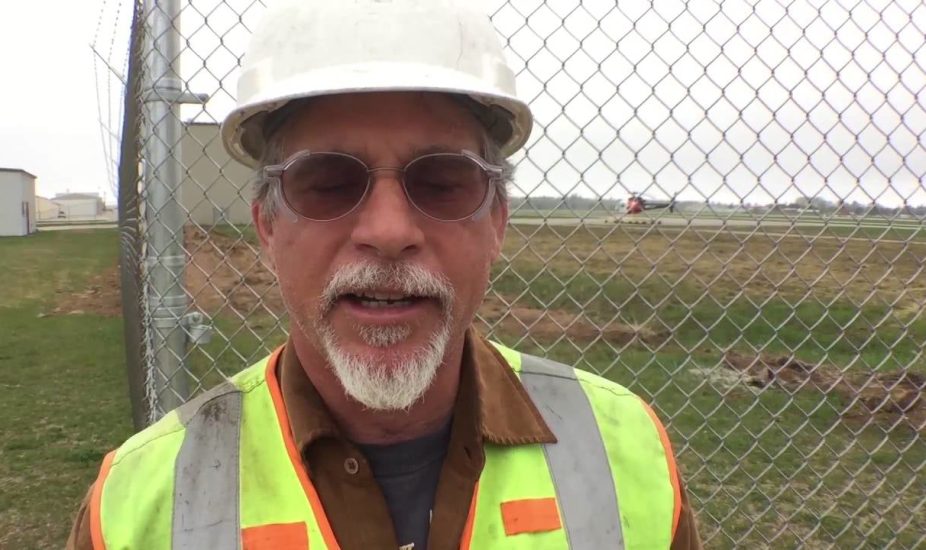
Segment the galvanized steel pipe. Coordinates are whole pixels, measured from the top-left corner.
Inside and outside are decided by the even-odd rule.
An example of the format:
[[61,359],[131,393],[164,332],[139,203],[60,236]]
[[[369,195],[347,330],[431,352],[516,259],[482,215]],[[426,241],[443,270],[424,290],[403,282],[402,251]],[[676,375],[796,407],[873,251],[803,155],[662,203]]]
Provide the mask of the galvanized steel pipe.
[[187,351],[187,339],[182,320],[187,308],[187,297],[183,284],[186,259],[183,244],[183,234],[186,217],[179,203],[179,190],[182,174],[179,158],[182,127],[179,110],[183,89],[174,65],[179,60],[180,40],[178,31],[180,0],[145,0],[145,9],[148,32],[146,42],[150,47],[146,56],[147,75],[144,96],[148,124],[145,143],[144,202],[147,229],[146,233],[147,301],[149,324],[149,370],[154,392],[152,414],[158,416],[189,400],[189,382],[184,363]]

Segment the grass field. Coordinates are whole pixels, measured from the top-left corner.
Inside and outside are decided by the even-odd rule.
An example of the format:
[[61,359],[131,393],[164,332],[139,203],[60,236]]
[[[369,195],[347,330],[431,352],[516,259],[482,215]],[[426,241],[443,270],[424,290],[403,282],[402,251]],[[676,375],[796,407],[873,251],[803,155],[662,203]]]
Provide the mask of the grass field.
[[122,324],[120,318],[82,313],[57,315],[51,313],[59,302],[75,292],[84,290],[91,279],[116,265],[118,239],[115,230],[46,232],[29,237],[0,238],[0,269],[5,275],[0,297],[0,479],[0,549],[23,549],[62,548],[76,510],[104,455],[132,433],[131,420],[123,366]]
[[[788,354],[854,372],[908,368],[926,374],[923,266],[926,246],[823,239],[814,241],[696,231],[655,231],[634,227],[542,227],[527,225],[511,229],[504,249],[508,260],[495,268],[493,294],[483,312],[500,340],[602,373],[648,397],[667,421],[708,548],[794,547],[803,539],[807,547],[882,548],[895,537],[900,547],[914,548],[926,531],[926,439],[902,421],[845,414],[857,410],[846,396],[809,387],[798,391],[747,386],[721,366],[725,351]],[[56,307],[68,294],[83,290],[101,272],[115,267],[117,236],[113,230],[52,232],[21,239],[0,239],[0,264],[10,281],[0,295],[0,327],[0,339],[0,548],[53,548],[64,540],[75,508],[104,453],[127,436],[131,430],[122,363],[121,322],[118,317],[93,314]],[[192,364],[207,386],[220,378],[209,368],[212,358],[232,372],[285,337],[275,318],[280,307],[266,273],[231,274],[221,300],[202,299],[201,307],[214,316],[219,333],[212,343],[196,351]],[[253,233],[224,227],[214,236],[224,256],[251,270],[255,262],[244,242],[253,243]],[[507,317],[488,306],[511,303]],[[206,266],[208,257],[196,255],[193,260]]]

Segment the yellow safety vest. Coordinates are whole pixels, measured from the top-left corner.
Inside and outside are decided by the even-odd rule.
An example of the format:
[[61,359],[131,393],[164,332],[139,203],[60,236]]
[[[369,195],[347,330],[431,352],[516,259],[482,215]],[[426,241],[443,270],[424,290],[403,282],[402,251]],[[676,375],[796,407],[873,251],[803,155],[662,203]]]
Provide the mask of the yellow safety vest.
[[[209,549],[273,550],[334,549],[339,547],[317,493],[307,475],[294,442],[276,374],[279,351],[172,412],[106,456],[91,498],[91,533],[95,550],[146,549],[200,550]],[[669,441],[659,420],[642,400],[619,385],[583,371],[495,345],[515,372],[558,440],[556,444],[508,446],[485,444],[485,466],[476,486],[461,544],[461,549],[657,549],[670,547],[680,511],[678,480]]]

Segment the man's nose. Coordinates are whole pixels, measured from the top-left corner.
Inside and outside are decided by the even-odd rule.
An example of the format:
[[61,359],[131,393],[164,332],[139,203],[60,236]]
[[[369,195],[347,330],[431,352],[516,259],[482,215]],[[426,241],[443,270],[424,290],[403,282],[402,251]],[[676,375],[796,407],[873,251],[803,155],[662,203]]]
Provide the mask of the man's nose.
[[400,172],[384,172],[371,174],[371,186],[357,214],[357,221],[351,235],[352,240],[358,248],[383,258],[392,259],[404,259],[418,252],[424,241],[424,233],[420,225],[421,215],[409,201],[402,185]]

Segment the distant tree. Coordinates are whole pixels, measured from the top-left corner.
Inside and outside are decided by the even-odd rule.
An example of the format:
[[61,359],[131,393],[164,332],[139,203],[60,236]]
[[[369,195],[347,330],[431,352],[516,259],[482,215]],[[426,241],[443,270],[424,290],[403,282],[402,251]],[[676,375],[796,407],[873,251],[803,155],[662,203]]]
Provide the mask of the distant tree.
[[541,196],[537,195],[527,196],[512,196],[509,201],[510,210],[520,210],[525,211],[530,210],[549,211],[563,210],[579,212],[604,209],[617,210],[622,207],[622,202],[614,199],[604,199],[584,197],[573,194],[562,196]]
[[835,210],[836,206],[833,202],[822,197],[817,196],[810,199],[809,203],[811,207],[816,209],[820,211],[831,211]]

